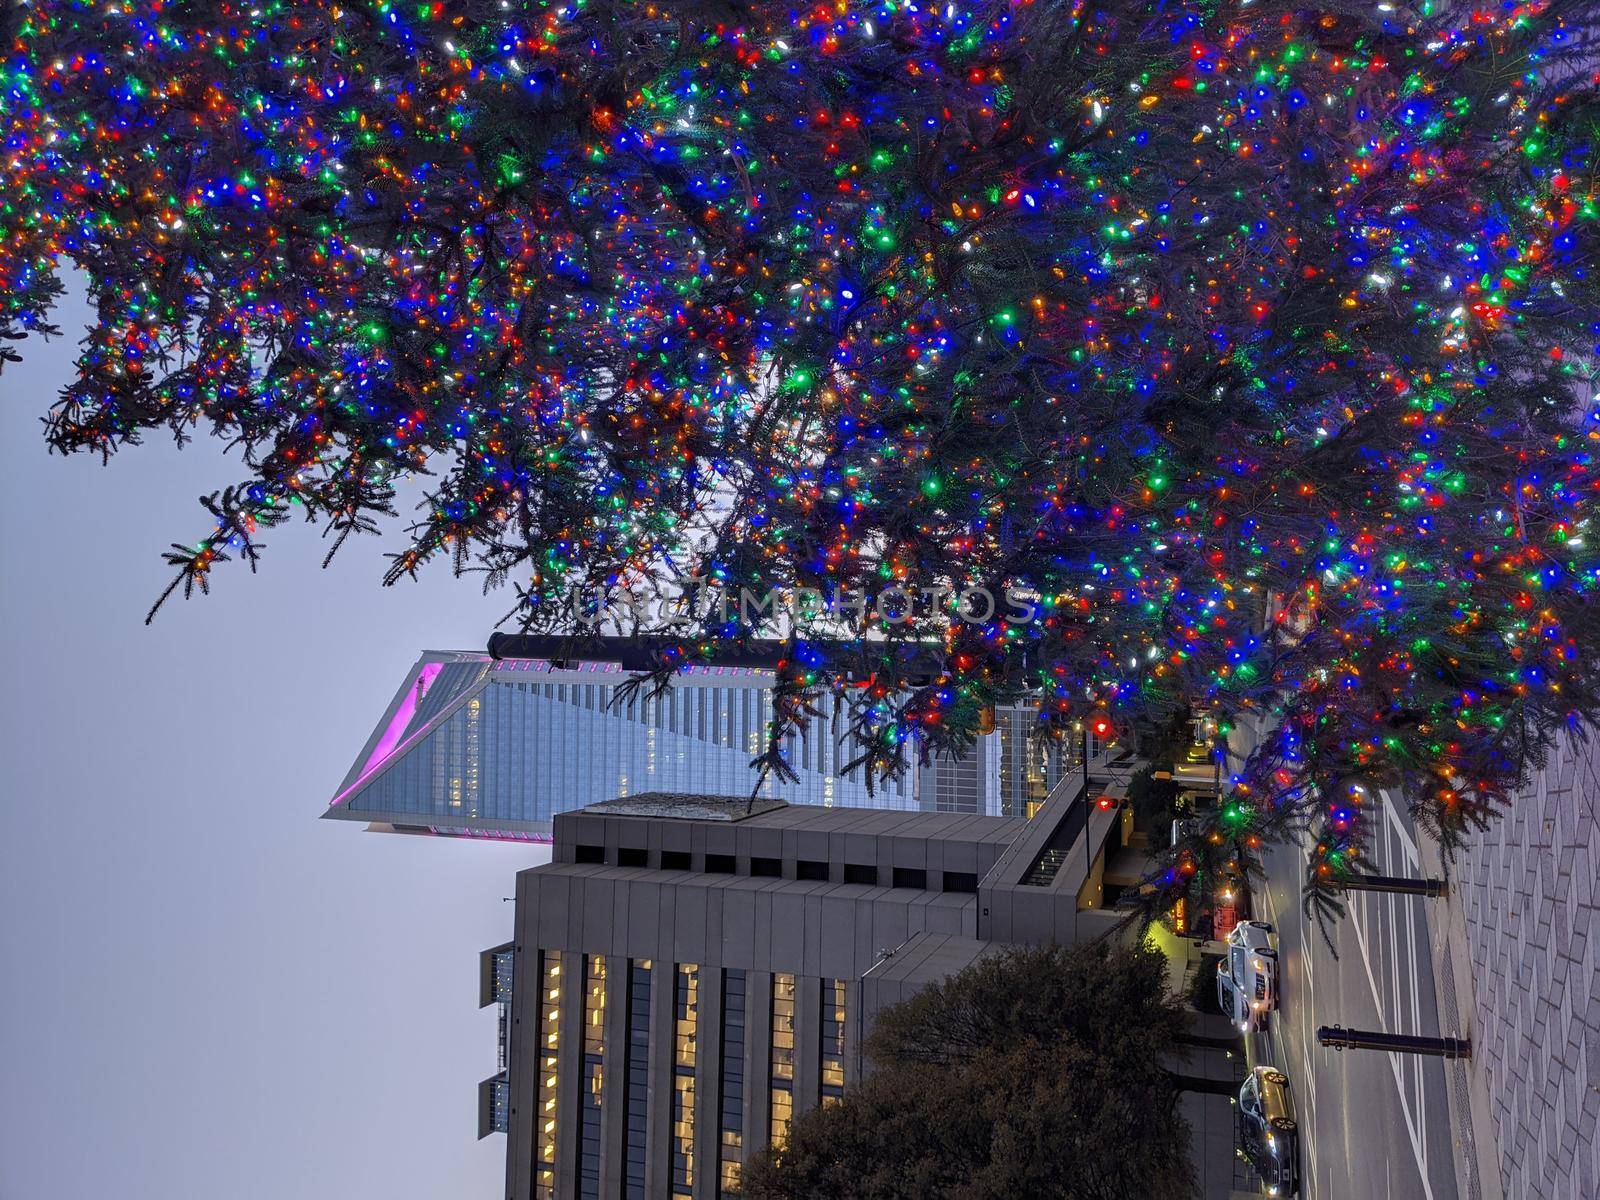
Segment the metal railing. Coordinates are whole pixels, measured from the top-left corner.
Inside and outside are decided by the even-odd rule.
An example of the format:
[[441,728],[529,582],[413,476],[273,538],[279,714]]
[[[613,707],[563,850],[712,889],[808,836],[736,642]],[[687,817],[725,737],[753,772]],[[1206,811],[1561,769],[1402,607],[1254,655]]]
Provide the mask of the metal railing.
[[510,1053],[510,1003],[504,1003],[499,1006],[497,1037],[497,1070],[504,1073],[508,1068]]
[[505,1133],[509,1131],[510,1096],[509,1079],[501,1078],[492,1081],[490,1101],[490,1131]]
[[514,950],[503,950],[494,954],[492,962],[492,980],[493,1000],[503,1004],[509,1004],[513,998]]

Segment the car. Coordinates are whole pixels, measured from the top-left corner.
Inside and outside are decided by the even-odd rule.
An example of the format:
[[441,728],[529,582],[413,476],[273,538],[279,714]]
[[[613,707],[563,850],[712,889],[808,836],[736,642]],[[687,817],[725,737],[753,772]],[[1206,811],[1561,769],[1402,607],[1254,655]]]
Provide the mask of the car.
[[1237,1109],[1241,1152],[1260,1177],[1267,1195],[1288,1196],[1298,1193],[1300,1184],[1298,1129],[1289,1078],[1274,1068],[1258,1065],[1245,1080],[1239,1092]]
[[1223,1013],[1243,1032],[1255,1032],[1264,1026],[1268,1012],[1278,1007],[1279,999],[1277,950],[1273,943],[1273,926],[1264,922],[1244,921],[1235,926],[1228,939],[1227,952],[1217,968],[1218,1001]]

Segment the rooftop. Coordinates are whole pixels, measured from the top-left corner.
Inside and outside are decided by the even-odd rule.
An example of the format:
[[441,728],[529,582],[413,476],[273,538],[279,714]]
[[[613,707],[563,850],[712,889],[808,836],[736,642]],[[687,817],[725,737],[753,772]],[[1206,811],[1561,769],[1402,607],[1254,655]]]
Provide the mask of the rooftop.
[[728,822],[744,820],[789,807],[785,801],[767,798],[729,797],[662,792],[648,792],[632,796],[602,801],[585,807],[581,812],[604,816],[621,816]]
[[1009,843],[1028,826],[1027,818],[930,811],[875,809],[842,806],[790,805],[780,800],[758,798],[747,814],[748,798],[655,792],[599,802],[569,813],[558,814],[557,821],[582,817],[641,817],[738,824],[765,830],[800,830],[810,833],[871,835]]

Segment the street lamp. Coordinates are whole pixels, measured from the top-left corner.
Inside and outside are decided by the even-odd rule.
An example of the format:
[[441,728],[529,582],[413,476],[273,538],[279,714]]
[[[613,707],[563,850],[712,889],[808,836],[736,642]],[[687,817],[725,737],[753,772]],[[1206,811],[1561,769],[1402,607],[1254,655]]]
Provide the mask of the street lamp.
[[1363,1049],[1436,1056],[1453,1059],[1471,1057],[1471,1038],[1439,1037],[1393,1034],[1381,1031],[1350,1029],[1339,1026],[1323,1026],[1318,1028],[1316,1037],[1319,1044],[1336,1050]]
[[1448,896],[1448,880],[1430,877],[1399,877],[1357,873],[1341,881],[1345,890],[1383,892],[1434,898]]
[[1103,743],[1110,741],[1114,733],[1114,725],[1105,713],[1095,713],[1081,727],[1081,750],[1085,789],[1087,791],[1089,783],[1090,732]]
[[1106,741],[1110,740],[1114,728],[1109,718],[1104,713],[1095,715],[1091,718],[1090,726],[1096,737]]

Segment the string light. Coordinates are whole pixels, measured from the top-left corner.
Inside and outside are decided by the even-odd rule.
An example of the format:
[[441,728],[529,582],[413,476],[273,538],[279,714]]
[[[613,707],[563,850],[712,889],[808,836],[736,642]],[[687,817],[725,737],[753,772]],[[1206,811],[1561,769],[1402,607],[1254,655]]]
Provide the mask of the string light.
[[[67,265],[89,280],[96,319],[48,428],[54,447],[108,456],[153,431],[218,433],[242,451],[245,480],[208,497],[209,532],[167,555],[186,594],[232,557],[257,563],[259,531],[299,514],[326,524],[334,545],[380,528],[401,482],[428,472],[428,498],[387,582],[441,559],[519,584],[528,627],[559,627],[574,595],[692,576],[727,588],[1019,590],[1030,602],[966,621],[941,608],[902,620],[867,610],[873,637],[944,640],[948,665],[931,681],[885,657],[848,696],[861,770],[892,775],[929,751],[964,748],[997,698],[1042,693],[1043,736],[1095,713],[1116,729],[1202,704],[1229,729],[1246,717],[1265,732],[1216,822],[1178,849],[1161,878],[1175,891],[1306,819],[1320,830],[1309,886],[1329,888],[1360,859],[1366,806],[1331,798],[1351,775],[1398,786],[1449,848],[1511,795],[1553,736],[1596,715],[1597,561],[1589,547],[1600,421],[1584,390],[1596,355],[1594,93],[1578,45],[1591,5],[1325,13],[1281,2],[1081,5],[1070,0],[714,6],[590,0],[163,4],[46,1],[19,11],[0,71],[0,335],[44,333]],[[774,696],[780,734],[845,673],[821,650],[797,657]],[[720,612],[680,619],[674,667],[764,625]],[[759,765],[785,771],[776,736]]]

